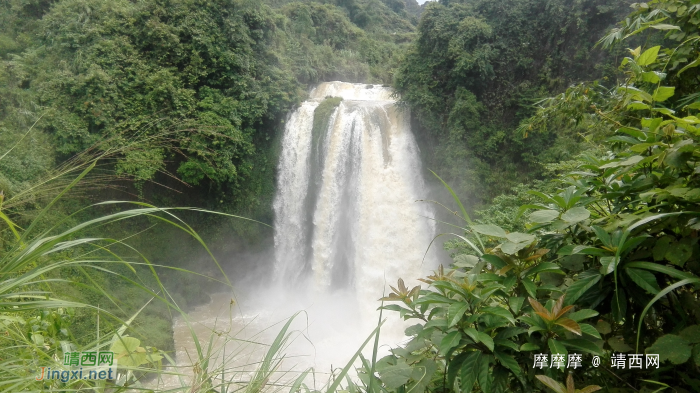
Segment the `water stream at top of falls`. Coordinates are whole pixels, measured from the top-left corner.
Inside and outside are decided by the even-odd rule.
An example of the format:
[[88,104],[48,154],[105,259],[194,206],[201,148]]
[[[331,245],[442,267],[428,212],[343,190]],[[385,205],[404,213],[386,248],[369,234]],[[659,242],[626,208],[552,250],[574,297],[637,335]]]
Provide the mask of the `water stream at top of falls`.
[[[359,304],[375,308],[386,282],[394,284],[399,277],[410,280],[420,277],[426,270],[422,260],[434,231],[430,206],[416,201],[426,196],[417,145],[411,132],[408,112],[397,107],[390,88],[372,85],[329,82],[320,85],[312,91],[308,100],[292,114],[284,133],[278,173],[278,190],[274,204],[275,218],[275,277],[289,284],[321,292],[344,288],[356,293]],[[327,97],[338,97],[343,99],[331,114],[325,129],[314,129],[314,124],[325,123],[314,116],[319,104]]]
[[[300,335],[286,350],[285,369],[299,371],[311,366],[322,373],[345,364],[377,325],[379,300],[400,277],[409,285],[418,285],[417,279],[436,267],[435,257],[425,253],[434,235],[433,213],[430,205],[419,201],[428,195],[422,176],[418,147],[411,131],[408,111],[398,107],[389,87],[328,81],[311,90],[309,99],[302,103],[288,118],[282,138],[274,210],[274,257],[271,274],[263,280],[264,285],[238,285],[238,304],[233,311],[230,293],[215,295],[210,303],[199,307],[189,317],[200,339],[206,341],[213,331],[230,330],[237,333],[237,339],[255,337],[254,341],[271,343],[280,323],[302,309],[292,328]],[[184,319],[178,316],[174,323],[177,364],[185,369],[193,364],[194,340]],[[403,330],[407,325],[394,313],[383,313],[390,320],[382,326],[382,343],[395,346],[403,337]],[[230,346],[237,340],[229,340],[225,351],[239,357],[233,363],[242,364],[263,353]],[[317,111],[328,97],[342,98],[337,107]],[[270,328],[267,333],[257,337],[258,331]],[[363,353],[372,354],[370,344]]]

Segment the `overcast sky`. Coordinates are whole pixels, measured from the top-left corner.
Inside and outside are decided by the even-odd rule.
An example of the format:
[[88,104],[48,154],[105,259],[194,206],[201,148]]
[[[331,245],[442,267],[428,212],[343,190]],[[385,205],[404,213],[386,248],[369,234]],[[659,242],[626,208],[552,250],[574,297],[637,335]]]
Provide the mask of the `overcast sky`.
[[431,0],[418,0],[416,1],[420,4],[422,4],[428,1],[433,1]]

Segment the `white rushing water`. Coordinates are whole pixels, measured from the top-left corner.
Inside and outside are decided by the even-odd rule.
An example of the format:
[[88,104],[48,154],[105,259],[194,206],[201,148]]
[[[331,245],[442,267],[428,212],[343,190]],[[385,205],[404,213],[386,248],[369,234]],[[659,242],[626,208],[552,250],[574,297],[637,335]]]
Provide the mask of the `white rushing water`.
[[[422,264],[424,254],[434,232],[429,204],[415,202],[427,195],[422,177],[418,148],[411,132],[408,111],[397,108],[390,88],[373,85],[330,82],[319,85],[292,115],[285,130],[278,174],[278,190],[274,205],[275,215],[275,270],[277,279],[293,286],[323,292],[344,289],[354,293],[362,314],[372,314],[386,282],[394,285],[399,277],[411,282],[435,266]],[[343,99],[331,115],[327,127],[313,135],[314,111],[325,97],[339,97]]]
[[[433,213],[429,204],[416,201],[427,196],[421,170],[418,148],[410,128],[409,113],[397,107],[391,89],[375,85],[329,82],[320,84],[290,116],[283,135],[278,173],[277,192],[274,203],[275,221],[273,274],[262,287],[251,285],[239,288],[240,295],[235,310],[231,307],[231,294],[218,295],[189,315],[200,338],[206,340],[212,331],[229,330],[236,333],[237,339],[255,337],[257,342],[271,342],[280,325],[258,337],[256,333],[303,310],[293,328],[299,334],[288,350],[284,369],[302,370],[312,366],[321,373],[343,366],[377,325],[379,299],[401,277],[410,285],[418,285],[417,279],[435,268],[434,258],[424,256],[434,234]],[[194,352],[194,340],[184,319],[178,318],[174,325],[178,365],[186,370]],[[382,328],[382,343],[396,346],[406,326],[393,311],[383,314],[390,319]],[[326,97],[339,97],[343,99],[325,120],[317,117],[314,131],[315,111]],[[245,364],[263,352],[231,346],[227,351],[246,357],[237,364]],[[371,355],[371,344],[363,352]]]

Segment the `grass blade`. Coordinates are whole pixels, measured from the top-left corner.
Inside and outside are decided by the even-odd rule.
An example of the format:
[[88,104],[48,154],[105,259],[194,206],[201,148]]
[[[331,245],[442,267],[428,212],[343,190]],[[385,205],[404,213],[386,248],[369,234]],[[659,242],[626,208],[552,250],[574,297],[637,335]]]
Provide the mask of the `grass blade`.
[[360,347],[355,353],[338,375],[335,380],[326,391],[328,393],[335,393],[340,384],[345,376],[349,371],[352,367],[355,361],[361,353],[364,348],[369,342],[379,331],[385,320],[380,323],[371,333]]

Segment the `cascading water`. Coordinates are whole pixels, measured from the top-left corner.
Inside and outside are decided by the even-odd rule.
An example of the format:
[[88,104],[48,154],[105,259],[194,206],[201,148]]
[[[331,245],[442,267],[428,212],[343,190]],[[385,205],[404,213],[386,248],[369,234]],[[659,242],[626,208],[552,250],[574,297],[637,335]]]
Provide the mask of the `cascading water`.
[[[429,267],[421,262],[433,234],[432,214],[428,204],[415,202],[426,196],[420,165],[418,148],[411,132],[408,112],[397,107],[390,88],[373,85],[331,82],[321,84],[311,92],[310,97],[291,116],[284,132],[278,176],[278,189],[274,205],[275,217],[275,277],[289,286],[309,288],[319,293],[342,289],[355,293],[360,309],[375,310],[386,283],[394,284],[399,277],[409,280],[419,278]],[[320,106],[329,96],[343,99],[332,112],[319,113]]]
[[[317,376],[348,361],[377,324],[378,301],[387,285],[394,285],[400,276],[410,285],[434,267],[434,258],[423,258],[434,233],[431,205],[415,202],[427,195],[421,173],[418,148],[411,132],[408,112],[397,107],[391,89],[379,86],[331,82],[321,84],[310,93],[310,98],[291,114],[283,135],[278,176],[278,191],[274,202],[275,234],[274,286],[266,275],[262,286],[245,279],[235,282],[239,302],[234,302],[230,293],[215,294],[209,304],[198,307],[187,319],[178,316],[174,322],[177,368],[187,374],[199,367],[196,341],[206,344],[207,337],[220,337],[213,342],[220,348],[208,363],[227,368],[226,374],[244,384],[253,375],[249,366],[262,356],[267,347],[246,348],[245,343],[273,342],[277,324],[301,310],[305,311],[291,327],[300,334],[285,350],[285,368],[300,371],[313,365]],[[382,326],[382,342],[394,345],[403,337],[403,327],[397,315],[385,314],[392,319]],[[282,374],[279,381],[296,378],[295,374]],[[180,386],[173,377],[166,386]]]

